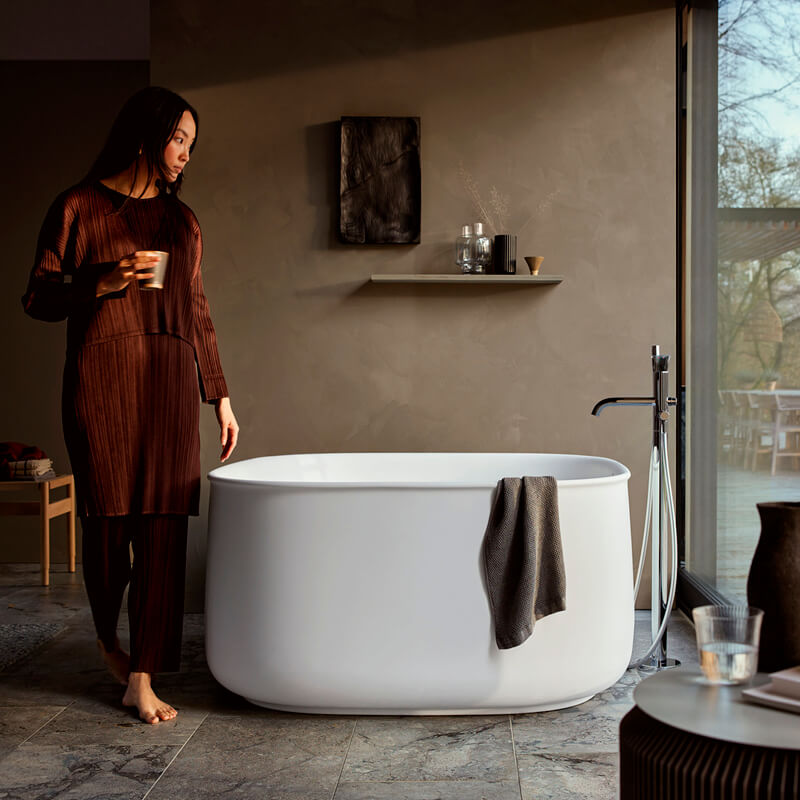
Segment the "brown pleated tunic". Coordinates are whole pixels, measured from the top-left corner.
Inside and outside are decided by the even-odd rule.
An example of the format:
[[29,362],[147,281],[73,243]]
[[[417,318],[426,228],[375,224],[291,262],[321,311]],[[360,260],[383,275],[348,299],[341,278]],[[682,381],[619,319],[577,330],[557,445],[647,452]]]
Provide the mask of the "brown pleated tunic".
[[[97,182],[81,184],[62,193],[51,206],[41,230],[35,262],[23,303],[27,314],[46,321],[68,320],[62,407],[65,438],[77,486],[79,512],[87,516],[113,516],[131,514],[198,514],[200,484],[199,399],[209,402],[228,395],[201,277],[202,237],[196,217],[188,206],[174,198],[130,199],[120,213],[125,196]],[[170,254],[163,290],[145,290],[134,280],[124,290],[95,298],[97,277],[136,250],[163,250]]]

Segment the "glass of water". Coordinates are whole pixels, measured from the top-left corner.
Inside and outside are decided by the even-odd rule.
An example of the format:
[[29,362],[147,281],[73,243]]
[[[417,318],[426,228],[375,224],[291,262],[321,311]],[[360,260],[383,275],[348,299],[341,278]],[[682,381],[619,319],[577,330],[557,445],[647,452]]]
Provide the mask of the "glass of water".
[[748,606],[709,606],[696,607],[692,612],[696,631],[697,645],[702,671],[709,682],[715,684],[737,684],[750,681],[757,671],[760,630],[764,612],[760,609]]

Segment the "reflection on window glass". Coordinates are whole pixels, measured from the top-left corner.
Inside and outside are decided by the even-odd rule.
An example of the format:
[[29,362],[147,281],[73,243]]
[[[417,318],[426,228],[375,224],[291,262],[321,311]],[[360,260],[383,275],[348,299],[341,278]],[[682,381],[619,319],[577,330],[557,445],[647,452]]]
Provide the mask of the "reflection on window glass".
[[717,589],[731,600],[741,602],[746,598],[746,577],[760,530],[756,502],[800,499],[800,17],[796,0],[723,0],[719,2],[718,35],[718,143],[718,261],[717,382],[719,398],[718,433]]

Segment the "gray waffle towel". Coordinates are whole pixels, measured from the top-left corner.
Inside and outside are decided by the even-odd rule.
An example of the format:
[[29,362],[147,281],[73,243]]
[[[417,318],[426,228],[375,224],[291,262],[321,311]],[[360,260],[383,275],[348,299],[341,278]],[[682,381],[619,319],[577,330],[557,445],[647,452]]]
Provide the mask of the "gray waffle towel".
[[504,478],[498,482],[494,502],[484,540],[483,553],[488,593],[498,649],[508,649],[520,645],[532,634],[534,621],[566,608],[566,584],[558,512],[557,483],[552,475],[520,478]]

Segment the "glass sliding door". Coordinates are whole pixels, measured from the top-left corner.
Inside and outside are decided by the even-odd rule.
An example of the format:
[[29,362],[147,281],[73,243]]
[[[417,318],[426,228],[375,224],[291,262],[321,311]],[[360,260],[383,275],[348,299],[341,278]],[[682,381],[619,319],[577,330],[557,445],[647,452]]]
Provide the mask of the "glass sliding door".
[[684,580],[701,587],[708,598],[742,602],[746,599],[746,577],[760,529],[756,503],[771,500],[800,500],[800,15],[795,0],[719,0],[687,5],[682,20],[685,29],[686,93],[684,260],[683,348],[686,401]]

